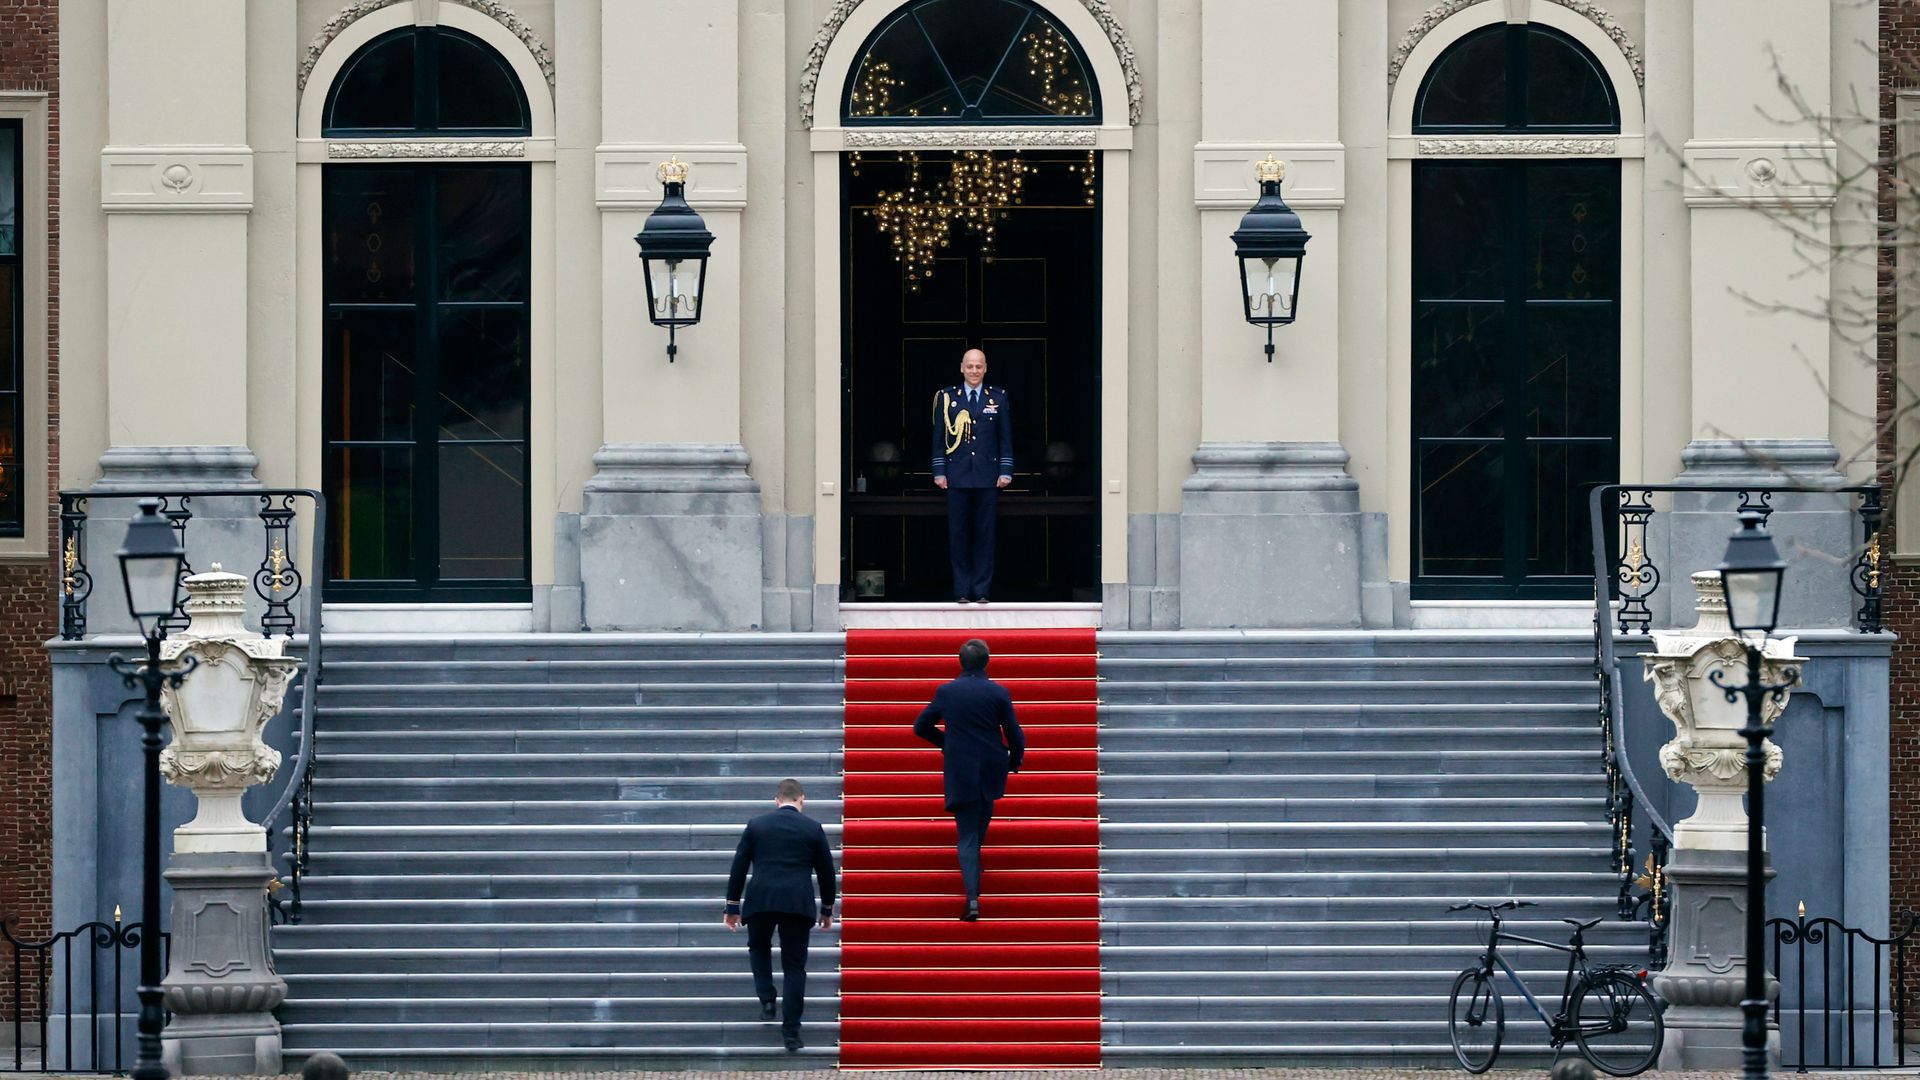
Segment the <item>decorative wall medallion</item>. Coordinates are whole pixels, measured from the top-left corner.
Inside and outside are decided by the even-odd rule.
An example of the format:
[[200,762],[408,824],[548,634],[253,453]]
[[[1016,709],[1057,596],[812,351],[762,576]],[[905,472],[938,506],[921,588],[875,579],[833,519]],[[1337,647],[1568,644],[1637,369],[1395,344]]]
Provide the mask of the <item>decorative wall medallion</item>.
[[[521,40],[541,70],[551,91],[555,83],[555,67],[550,45],[508,5],[497,0],[444,0],[473,9],[501,24]],[[373,12],[406,0],[356,0],[330,18],[307,46],[298,70],[297,87],[304,92],[313,69],[329,44],[349,25]]]
[[160,178],[162,185],[177,194],[185,191],[193,182],[194,177],[192,169],[182,164],[172,163],[162,170]]
[[[1484,0],[1442,0],[1425,12],[1405,33],[1391,55],[1388,70],[1389,85],[1396,83],[1410,55],[1425,37],[1449,17]],[[1607,10],[1591,0],[1551,0],[1551,2],[1583,16],[1596,25],[1619,48],[1631,67],[1637,84],[1644,87],[1645,81],[1644,64],[1640,51],[1623,25]]]
[[1610,138],[1463,137],[1420,139],[1417,144],[1419,153],[1424,156],[1504,156],[1527,155],[1583,156],[1611,156],[1617,152],[1617,140]]
[[466,141],[439,140],[435,141],[331,141],[326,144],[327,156],[332,159],[404,159],[429,158],[433,159],[498,158],[520,158],[525,156],[526,144],[521,141]]
[[916,130],[852,129],[845,132],[845,146],[850,149],[965,149],[1092,148],[1098,146],[1098,131],[1090,128],[1045,128],[1041,129],[920,129]]
[[[809,52],[800,85],[800,112],[804,128],[811,129],[815,126],[818,82],[827,52],[847,18],[864,0],[837,0],[818,32]],[[1130,38],[1106,0],[1079,0],[1106,33],[1122,69],[1128,103],[1129,124],[1137,125],[1142,118],[1143,86]],[[1113,88],[1102,87],[1102,93],[1111,95]],[[1062,143],[1045,145],[1083,145]]]

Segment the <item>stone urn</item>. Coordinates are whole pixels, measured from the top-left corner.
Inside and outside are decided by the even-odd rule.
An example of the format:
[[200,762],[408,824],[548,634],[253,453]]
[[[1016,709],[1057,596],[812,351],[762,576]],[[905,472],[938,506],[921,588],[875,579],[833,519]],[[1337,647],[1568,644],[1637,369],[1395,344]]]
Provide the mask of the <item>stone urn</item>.
[[278,713],[301,661],[284,655],[284,642],[249,630],[243,622],[248,578],[220,570],[216,563],[213,570],[186,579],[188,628],[162,642],[163,662],[191,655],[199,665],[178,688],[163,688],[163,706],[172,724],[173,740],[161,753],[160,769],[169,782],[189,788],[197,797],[197,817],[175,831],[175,853],[264,852],[267,844],[263,827],[246,820],[240,803],[247,790],[272,779],[281,763],[281,753],[265,745],[260,736],[266,723]]
[[[1729,703],[1722,688],[1711,680],[1715,671],[1726,685],[1743,686],[1747,678],[1745,645],[1730,628],[1721,578],[1716,571],[1702,571],[1691,575],[1697,598],[1698,621],[1692,628],[1654,633],[1655,651],[1641,654],[1645,680],[1655,684],[1656,703],[1675,727],[1676,737],[1662,746],[1659,757],[1668,778],[1691,785],[1699,795],[1695,814],[1675,824],[1675,848],[1745,851],[1747,819],[1743,801],[1748,785],[1744,729],[1748,709],[1743,697]],[[1806,660],[1793,654],[1797,638],[1768,638],[1762,651],[1761,677],[1770,684],[1786,681]],[[1783,753],[1770,739],[1764,745],[1764,781],[1771,781],[1782,767]],[[1763,701],[1763,718],[1770,724],[1778,720],[1787,703],[1784,695]]]

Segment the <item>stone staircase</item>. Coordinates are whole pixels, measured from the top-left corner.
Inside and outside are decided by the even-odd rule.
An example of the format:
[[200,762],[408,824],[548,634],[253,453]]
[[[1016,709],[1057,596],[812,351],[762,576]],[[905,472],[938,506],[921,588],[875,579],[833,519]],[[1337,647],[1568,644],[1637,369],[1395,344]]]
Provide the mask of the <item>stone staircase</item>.
[[[1581,634],[1115,634],[1102,636],[1102,885],[1106,1060],[1108,1066],[1443,1065],[1452,1061],[1445,1020],[1450,981],[1485,945],[1482,924],[1444,909],[1463,900],[1518,898],[1538,903],[1507,925],[1517,933],[1565,941],[1563,918],[1608,915],[1618,886],[1611,870],[1589,639]],[[1543,1027],[1513,994],[1502,1066],[1547,1060]],[[1645,927],[1610,920],[1587,935],[1596,961],[1645,962]],[[1565,957],[1542,949],[1502,949],[1539,994],[1558,995]]]
[[[809,810],[838,840],[843,641],[831,635],[549,636],[449,641],[329,637],[304,924],[274,929],[275,958],[292,991],[282,1011],[290,1066],[316,1050],[338,1051],[359,1069],[826,1067],[835,1061],[838,932],[814,933],[805,1051],[797,1063],[755,1014],[742,939],[719,924],[725,873],[743,820],[769,806],[774,783],[791,774],[807,785]],[[1532,898],[1514,929],[1564,940],[1558,917],[1610,913],[1613,893],[1587,639],[1541,631],[1535,634],[1103,634],[1103,943],[1106,1061],[1109,1066],[1440,1063],[1450,1059],[1443,1015],[1450,976],[1479,950],[1474,920],[1443,911],[1463,898]],[[1602,960],[1645,960],[1645,930],[1610,920],[1590,936]],[[1538,1025],[1517,997],[1508,1002],[1508,1054],[1542,1044]],[[1558,991],[1554,954],[1512,954],[1538,990]]]
[[[302,925],[274,929],[275,959],[291,990],[281,1013],[290,1064],[319,1049],[339,1052],[358,1069],[569,1067],[643,1063],[650,1068],[793,1067],[774,1027],[759,1023],[741,937],[720,924],[727,870],[745,819],[770,808],[776,782],[792,775],[808,790],[807,810],[837,839],[840,819],[841,641],[836,636],[761,635],[554,636],[451,643],[330,637],[320,702],[315,817]],[[804,1061],[817,1068],[835,1060],[837,932],[814,934]]]

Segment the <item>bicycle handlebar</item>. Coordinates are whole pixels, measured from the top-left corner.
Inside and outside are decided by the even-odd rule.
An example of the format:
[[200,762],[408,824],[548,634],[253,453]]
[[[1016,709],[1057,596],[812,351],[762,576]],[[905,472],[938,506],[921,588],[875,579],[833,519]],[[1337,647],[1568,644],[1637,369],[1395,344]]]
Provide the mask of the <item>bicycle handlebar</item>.
[[1511,899],[1498,904],[1464,903],[1449,906],[1446,911],[1455,912],[1470,909],[1477,909],[1486,912],[1490,915],[1503,910],[1507,910],[1530,906],[1536,906],[1534,902]]

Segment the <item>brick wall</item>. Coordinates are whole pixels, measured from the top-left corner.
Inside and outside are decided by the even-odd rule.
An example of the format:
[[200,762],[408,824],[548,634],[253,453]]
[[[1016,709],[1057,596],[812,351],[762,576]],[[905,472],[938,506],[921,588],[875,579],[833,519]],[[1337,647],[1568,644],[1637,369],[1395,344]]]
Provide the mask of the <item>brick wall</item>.
[[[1920,911],[1920,565],[1896,564],[1883,577],[1885,625],[1901,637],[1893,651],[1890,692],[1891,758],[1891,906],[1896,913],[1907,907]],[[1890,186],[1882,177],[1880,209],[1884,241],[1880,247],[1880,304],[1877,393],[1881,436],[1880,444],[1881,484],[1892,484],[1895,452],[1892,425],[1896,350],[1894,274],[1911,277],[1920,273],[1913,251],[1895,254],[1902,245],[1911,243],[1920,221],[1897,225]],[[1880,0],[1881,69],[1880,73],[1881,161],[1893,162],[1897,153],[1893,122],[1896,91],[1920,87],[1920,5],[1910,0]],[[1908,1017],[1920,1017],[1920,990],[1916,990],[1908,1006]],[[1910,320],[1906,333],[1916,332]],[[1911,1031],[1920,1021],[1909,1021]]]
[[[51,675],[43,643],[55,634],[53,545],[51,540],[47,559],[0,564],[0,912],[17,934],[44,936],[51,931]],[[49,232],[43,247],[39,238],[27,235],[29,257],[46,259],[49,285],[48,363],[50,458],[45,464],[49,491],[57,490],[58,401],[58,134],[59,130],[57,0],[0,0],[0,89],[49,93]],[[0,1018],[11,1014],[11,978],[0,980]],[[49,535],[57,535],[57,502],[49,500]],[[0,953],[0,975],[7,975],[5,955]]]

